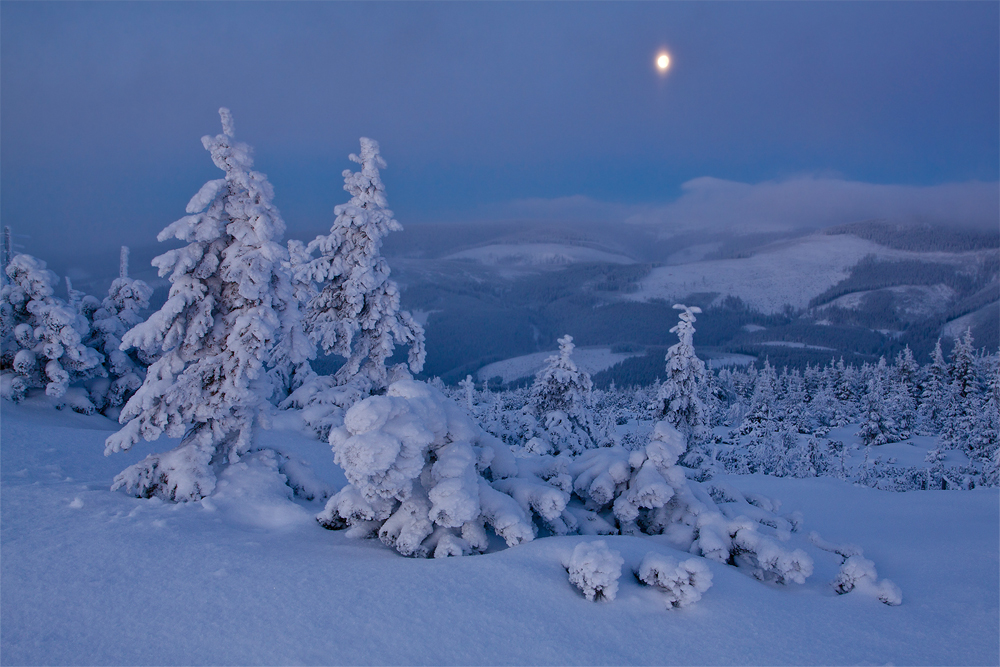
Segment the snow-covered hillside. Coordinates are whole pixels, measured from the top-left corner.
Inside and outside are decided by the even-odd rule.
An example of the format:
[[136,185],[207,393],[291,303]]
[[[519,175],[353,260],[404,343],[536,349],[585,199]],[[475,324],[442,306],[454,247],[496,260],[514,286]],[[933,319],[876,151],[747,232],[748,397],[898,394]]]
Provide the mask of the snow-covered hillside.
[[815,234],[767,246],[744,258],[696,261],[656,268],[641,282],[638,291],[628,295],[629,299],[643,301],[660,298],[668,300],[681,298],[693,293],[718,292],[721,298],[729,295],[738,297],[751,306],[765,313],[779,312],[787,303],[796,308],[806,308],[810,300],[847,277],[851,268],[868,255],[890,260],[907,259],[948,263],[967,263],[975,257],[974,253],[919,253],[891,249],[848,234],[829,235]]
[[[900,664],[996,664],[999,656],[998,490],[892,493],[854,486],[828,478],[799,479],[745,476],[723,478],[736,487],[782,500],[783,511],[802,510],[805,527],[830,541],[856,543],[903,592],[903,605],[891,607],[859,593],[837,596],[830,585],[841,559],[799,540],[815,561],[815,572],[803,586],[765,584],[732,567],[706,560],[714,583],[696,605],[666,610],[660,594],[640,584],[629,573],[649,551],[681,558],[661,537],[606,536],[601,538],[625,560],[616,600],[590,603],[569,583],[562,563],[577,545],[593,537],[547,537],[508,550],[497,540],[484,556],[430,560],[403,558],[377,541],[360,541],[320,528],[312,518],[323,503],[291,500],[271,455],[251,455],[221,474],[216,494],[199,502],[180,504],[138,499],[107,490],[116,471],[166,444],[139,444],[134,451],[104,458],[103,441],[118,425],[102,417],[53,411],[44,397],[2,406],[0,561],[0,660],[5,664]],[[326,444],[303,435],[290,415],[258,443],[310,464],[315,475],[334,489],[346,483]]]

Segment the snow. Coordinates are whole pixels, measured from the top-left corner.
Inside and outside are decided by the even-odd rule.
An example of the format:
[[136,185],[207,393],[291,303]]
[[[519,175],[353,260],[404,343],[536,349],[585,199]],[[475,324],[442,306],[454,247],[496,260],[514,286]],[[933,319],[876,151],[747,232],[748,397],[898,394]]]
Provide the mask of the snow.
[[[537,374],[545,365],[546,360],[551,356],[553,352],[540,352],[512,358],[489,364],[476,371],[475,376],[476,380],[481,382],[486,381],[496,376],[500,376],[505,383]],[[579,369],[592,375],[613,366],[622,361],[633,356],[640,356],[644,353],[613,353],[610,348],[582,348],[576,347],[573,353],[573,360]]]
[[977,310],[957,318],[946,323],[942,329],[942,333],[945,337],[949,337],[957,340],[971,327],[975,326],[979,319],[988,314],[989,309],[996,311],[999,302],[995,301]]
[[521,244],[491,244],[454,253],[443,258],[449,260],[466,260],[492,266],[520,266],[535,267],[562,266],[575,263],[596,262],[619,264],[631,264],[635,261],[627,256],[585,247],[551,243],[525,243]]
[[946,311],[954,299],[956,294],[955,290],[943,283],[929,286],[919,285],[907,285],[888,287],[881,290],[874,290],[854,292],[837,298],[824,305],[819,310],[830,307],[836,307],[846,309],[856,309],[860,307],[865,297],[879,291],[886,291],[893,294],[897,305],[902,314],[915,319],[931,316]]
[[[290,498],[270,453],[249,454],[220,474],[217,492],[202,501],[176,504],[108,491],[117,470],[155,450],[148,442],[110,458],[102,457],[103,441],[118,425],[104,417],[54,410],[44,397],[30,397],[21,404],[0,403],[0,625],[0,662],[7,664],[811,664],[997,664],[1000,653],[999,507],[997,489],[895,493],[853,486],[831,478],[794,479],[753,475],[716,478],[743,491],[782,500],[782,508],[802,510],[805,526],[831,542],[858,544],[883,577],[900,586],[903,604],[891,607],[858,590],[839,596],[834,589],[842,557],[801,541],[816,566],[804,584],[783,586],[759,582],[731,565],[695,558],[711,575],[712,584],[692,606],[666,609],[663,592],[630,576],[650,553],[681,563],[694,557],[671,548],[665,536],[601,536],[624,560],[615,600],[591,604],[569,582],[563,565],[588,536],[543,537],[510,549],[493,536],[486,555],[434,560],[403,558],[377,540],[352,540],[341,531],[325,531],[311,518],[325,502]],[[297,459],[334,490],[347,483],[326,443],[313,439],[295,414],[283,414],[255,443]]]
[[922,253],[893,250],[851,235],[834,235],[815,234],[768,246],[745,258],[699,261],[678,266],[655,267],[639,284],[639,289],[625,298],[638,301],[679,299],[693,293],[718,292],[721,298],[730,295],[738,297],[751,306],[765,313],[780,312],[786,303],[798,308],[807,307],[809,300],[847,277],[852,267],[868,255],[890,260],[909,259],[954,263],[968,260],[974,254]]

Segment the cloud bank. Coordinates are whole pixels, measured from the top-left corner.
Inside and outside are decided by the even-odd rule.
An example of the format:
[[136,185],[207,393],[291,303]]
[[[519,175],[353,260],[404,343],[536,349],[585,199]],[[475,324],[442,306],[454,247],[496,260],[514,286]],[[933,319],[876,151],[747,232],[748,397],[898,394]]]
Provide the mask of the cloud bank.
[[805,177],[751,184],[702,176],[682,184],[682,195],[674,201],[663,205],[630,205],[602,202],[583,196],[548,199],[528,199],[511,202],[503,207],[503,215],[523,219],[622,222],[660,226],[671,232],[737,230],[754,231],[777,231],[793,229],[817,229],[839,224],[880,218],[893,223],[961,226],[997,229],[1000,224],[1000,183],[976,181],[927,186],[870,184],[833,178]]

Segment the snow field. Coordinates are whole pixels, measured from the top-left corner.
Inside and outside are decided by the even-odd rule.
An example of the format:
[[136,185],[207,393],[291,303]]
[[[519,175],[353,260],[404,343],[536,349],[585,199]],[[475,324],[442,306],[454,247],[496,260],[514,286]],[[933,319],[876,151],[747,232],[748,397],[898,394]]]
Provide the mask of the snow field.
[[766,313],[779,312],[787,303],[797,308],[807,307],[809,300],[847,277],[851,268],[866,256],[873,255],[884,260],[913,259],[951,263],[968,258],[968,253],[917,253],[890,249],[851,235],[813,235],[768,246],[746,258],[698,261],[677,266],[669,265],[653,269],[639,284],[639,290],[626,296],[630,300],[645,301],[658,298],[666,300],[679,299],[696,292],[719,292],[721,296],[734,295],[752,307]]
[[[51,411],[44,398],[31,398],[21,405],[1,404],[0,659],[4,664],[881,664],[996,664],[1000,655],[998,635],[998,491],[888,493],[825,478],[800,479],[742,475],[717,478],[742,490],[780,499],[783,511],[801,510],[806,521],[791,545],[809,552],[816,570],[803,586],[764,584],[733,567],[702,559],[714,583],[693,606],[666,610],[662,592],[641,584],[633,574],[650,552],[681,562],[692,557],[668,547],[665,537],[601,536],[624,560],[615,601],[593,604],[569,583],[563,563],[592,536],[544,537],[508,550],[494,535],[487,555],[433,560],[402,558],[376,540],[351,540],[341,531],[325,531],[312,519],[324,503],[292,500],[267,454],[252,454],[220,476],[217,492],[206,500],[181,505],[134,498],[107,490],[118,470],[166,443],[139,443],[134,451],[104,458],[102,441],[117,425],[103,417]],[[829,542],[858,544],[879,572],[903,589],[903,605],[892,608],[858,592],[838,596],[831,587],[843,559],[811,545],[802,534],[815,530]],[[260,433],[260,443],[308,464],[315,476],[336,490],[346,482],[327,445],[298,431],[295,415],[281,415],[275,430]]]

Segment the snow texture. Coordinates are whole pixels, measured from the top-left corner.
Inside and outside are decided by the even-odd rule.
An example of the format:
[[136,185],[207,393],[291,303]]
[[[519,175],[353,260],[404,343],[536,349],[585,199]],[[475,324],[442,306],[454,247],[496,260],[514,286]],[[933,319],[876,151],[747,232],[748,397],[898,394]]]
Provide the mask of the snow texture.
[[[767,586],[724,564],[704,558],[714,584],[694,606],[666,610],[664,594],[628,576],[621,577],[613,604],[591,604],[568,581],[562,561],[591,536],[545,537],[508,549],[495,537],[485,557],[425,561],[402,558],[376,540],[360,541],[320,528],[312,518],[324,501],[291,498],[274,467],[249,454],[220,474],[216,496],[181,505],[108,493],[108,482],[123,465],[141,460],[155,443],[141,443],[113,460],[95,454],[116,425],[104,416],[54,411],[41,391],[18,404],[0,404],[0,623],[2,664],[78,664],[172,664],[678,664],[995,664],[1000,653],[1000,586],[998,490],[889,492],[834,479],[721,475],[712,482],[738,487],[742,496],[773,498],[804,512],[810,528],[834,540],[864,544],[866,557],[907,593],[904,605],[891,607],[858,592],[837,596],[830,587],[842,561],[792,532],[791,543],[811,553],[817,572],[801,587]],[[276,415],[274,430],[259,433],[260,445],[308,463],[315,476],[336,490],[347,483],[327,447],[303,431],[291,411]],[[603,535],[632,573],[651,550],[682,562],[694,555],[672,549],[664,536]]]

